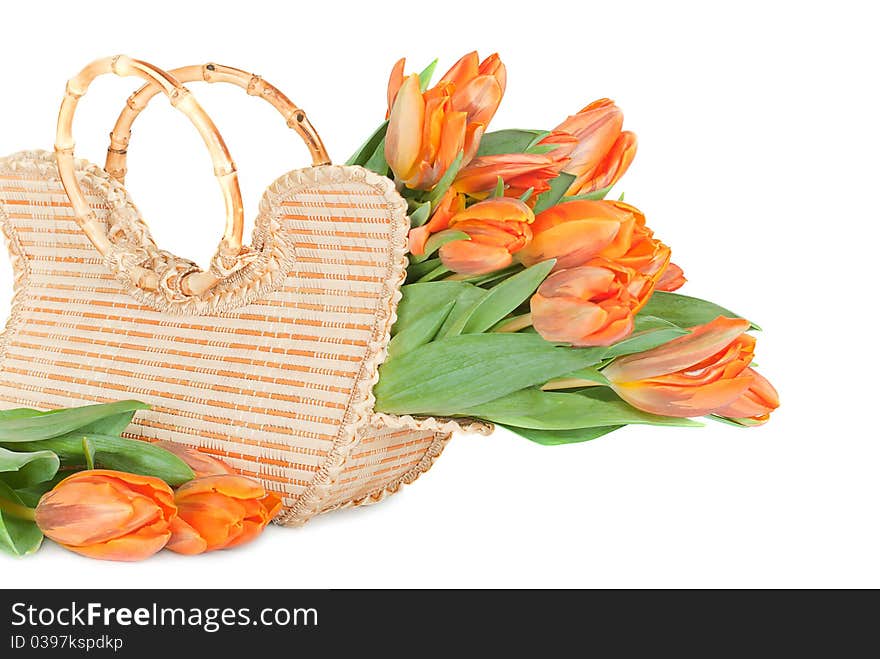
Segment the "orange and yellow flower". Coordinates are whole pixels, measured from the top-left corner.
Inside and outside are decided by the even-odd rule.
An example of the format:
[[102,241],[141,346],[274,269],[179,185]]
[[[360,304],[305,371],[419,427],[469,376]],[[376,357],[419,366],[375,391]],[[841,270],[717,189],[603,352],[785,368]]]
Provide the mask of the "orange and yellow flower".
[[623,268],[604,267],[588,265],[559,271],[549,275],[532,298],[530,304],[533,327],[548,341],[569,343],[576,347],[610,345],[621,340],[632,332],[635,300],[629,292],[629,272]]
[[569,159],[569,154],[578,141],[572,136],[560,133],[543,139],[539,144],[558,144],[556,148],[546,154],[519,153],[482,156],[476,158],[457,175],[454,186],[458,191],[477,198],[485,198],[496,188],[499,177],[504,181],[506,196],[521,197],[528,190],[533,190],[528,202],[533,206],[539,195],[550,189],[550,181],[558,176]]
[[550,259],[556,259],[555,271],[582,265],[611,244],[627,216],[610,202],[579,200],[556,205],[538,214],[532,226],[534,238],[518,255],[517,259],[527,266]]
[[623,176],[634,158],[637,148],[637,141],[634,132],[622,131],[623,113],[610,99],[600,99],[588,105],[576,114],[569,117],[558,126],[555,131],[571,134],[579,141],[571,153],[571,159],[562,170],[576,177],[566,194],[577,195],[589,193],[613,185]]
[[476,154],[482,135],[498,108],[506,86],[506,70],[496,53],[480,63],[477,52],[471,52],[463,57],[447,72],[436,86],[422,93],[418,74],[403,76],[405,60],[400,60],[393,68],[388,87],[389,111],[389,123],[386,135],[385,152],[386,159],[396,178],[412,189],[427,190],[433,188],[461,152],[465,166]]
[[459,240],[445,244],[440,250],[440,257],[444,266],[457,273],[468,275],[477,275],[490,273],[511,265],[515,254],[528,244],[533,236],[529,225],[534,221],[534,214],[526,204],[517,199],[504,197],[479,202],[453,216],[448,223],[449,228],[465,232],[471,240]]
[[188,555],[237,546],[255,539],[279,511],[282,504],[278,496],[267,492],[258,482],[246,477],[234,475],[218,475],[198,478],[181,486],[175,494],[178,515],[172,526],[173,534],[167,546],[168,550]]
[[670,416],[691,417],[713,414],[729,417],[751,424],[763,423],[779,405],[778,396],[770,383],[750,367],[754,352],[755,339],[745,333],[750,326],[747,320],[719,317],[710,323],[694,328],[692,332],[651,350],[617,359],[602,371],[617,394],[634,407],[652,413]]
[[135,561],[144,559],[161,550],[171,537],[171,524],[177,512],[171,488],[160,479],[109,470],[89,470],[76,473],[62,481],[41,498],[35,512],[36,523],[45,535],[69,550],[92,558],[121,561]]
[[206,476],[235,473],[233,469],[228,465],[220,460],[211,456],[204,452],[192,447],[169,441],[159,441],[154,444],[174,454],[191,468],[196,478]]

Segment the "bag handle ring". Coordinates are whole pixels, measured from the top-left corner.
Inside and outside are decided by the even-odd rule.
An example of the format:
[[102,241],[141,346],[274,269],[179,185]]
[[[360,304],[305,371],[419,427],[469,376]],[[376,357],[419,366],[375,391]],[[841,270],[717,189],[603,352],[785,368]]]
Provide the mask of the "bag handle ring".
[[[151,64],[122,55],[97,60],[88,65],[76,76],[68,81],[59,113],[55,146],[56,159],[62,184],[72,204],[75,219],[94,246],[105,258],[113,253],[114,247],[104,227],[90,207],[75,174],[73,119],[79,101],[97,77],[111,73],[121,77],[136,76],[144,79],[165,93],[172,105],[186,115],[198,130],[210,152],[216,176],[223,194],[226,210],[226,223],[224,233],[215,259],[227,262],[241,254],[244,222],[243,206],[236,168],[227,147],[213,122],[191,94],[174,76]],[[183,295],[200,296],[222,279],[213,272],[197,270],[182,276],[179,287]],[[159,289],[160,275],[154,270],[136,265],[130,272],[132,281],[140,288],[150,291]]]
[[[194,65],[173,69],[168,72],[183,84],[191,82],[226,83],[233,84],[245,90],[248,95],[257,96],[270,103],[284,118],[288,127],[294,129],[301,137],[311,153],[313,166],[330,165],[331,161],[320,137],[303,111],[278,89],[257,75],[235,68],[213,63]],[[123,184],[127,173],[127,152],[130,142],[132,125],[154,96],[163,90],[157,83],[148,83],[132,94],[121,112],[111,133],[105,168],[108,173]]]

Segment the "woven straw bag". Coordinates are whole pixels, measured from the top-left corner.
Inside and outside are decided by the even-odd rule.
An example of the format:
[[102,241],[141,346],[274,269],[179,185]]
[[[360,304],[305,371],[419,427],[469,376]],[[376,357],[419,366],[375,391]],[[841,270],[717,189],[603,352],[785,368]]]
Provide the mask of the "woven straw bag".
[[[96,61],[69,82],[61,108],[55,152],[24,151],[0,160],[0,219],[13,261],[15,289],[11,315],[0,343],[0,406],[50,408],[136,398],[153,407],[137,414],[125,435],[146,440],[167,440],[200,447],[283,496],[285,507],[277,522],[299,526],[317,513],[380,500],[428,470],[460,423],[445,419],[418,419],[374,413],[372,392],[388,341],[406,265],[407,206],[389,180],[359,167],[330,165],[324,147],[302,111],[262,78],[219,65],[188,67],[169,73],[140,61],[120,56]],[[208,271],[158,248],[122,184],[131,123],[150,98],[161,91],[192,120],[210,151],[227,206],[226,230]],[[236,171],[221,135],[181,81],[231,82],[272,103],[306,142],[316,166],[288,172],[271,184],[262,199],[251,246],[242,246],[243,212]],[[149,83],[131,97],[112,134],[106,169],[73,157],[72,120],[78,102],[96,76],[110,73],[144,78]],[[467,430],[488,432],[486,424],[468,423]]]

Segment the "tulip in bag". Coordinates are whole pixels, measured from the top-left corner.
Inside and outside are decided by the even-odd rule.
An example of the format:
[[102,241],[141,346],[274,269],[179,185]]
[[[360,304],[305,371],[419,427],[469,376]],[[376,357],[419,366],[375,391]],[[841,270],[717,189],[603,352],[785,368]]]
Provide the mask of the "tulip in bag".
[[[779,404],[775,389],[751,367],[757,326],[719,305],[676,293],[687,280],[636,206],[604,198],[633,162],[637,144],[618,107],[608,99],[595,101],[551,130],[488,130],[508,84],[506,68],[496,54],[484,60],[469,52],[431,88],[434,66],[407,76],[403,59],[391,69],[386,120],[343,166],[334,166],[304,112],[260,77],[214,64],[165,71],[123,56],[95,61],[69,82],[61,107],[55,152],[24,151],[0,160],[0,218],[15,268],[15,297],[0,352],[0,499],[0,547],[19,555],[35,550],[44,534],[72,551],[101,558],[138,560],[164,548],[186,555],[238,546],[256,537],[271,520],[295,526],[324,511],[380,500],[427,471],[455,430],[490,433],[494,423],[546,446],[591,440],[630,424],[696,426],[701,416],[739,426],[760,425]],[[159,248],[124,186],[131,125],[153,96],[161,92],[193,122],[210,152],[227,209],[224,233],[208,270]],[[244,245],[242,201],[236,171],[222,136],[183,82],[230,82],[271,103],[308,146],[314,166],[285,173],[269,186],[260,205],[251,245]],[[93,78],[107,73],[144,78],[148,82],[130,98],[116,124],[104,168],[73,157],[72,116]]]

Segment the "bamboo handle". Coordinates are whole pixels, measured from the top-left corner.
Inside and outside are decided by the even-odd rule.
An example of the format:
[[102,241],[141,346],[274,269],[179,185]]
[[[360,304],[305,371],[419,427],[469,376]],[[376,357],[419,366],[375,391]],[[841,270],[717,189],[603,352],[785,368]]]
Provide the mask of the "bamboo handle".
[[[221,187],[226,206],[226,226],[220,248],[229,255],[241,252],[244,221],[243,207],[236,169],[228,150],[215,125],[190,93],[174,76],[148,63],[121,55],[95,60],[68,82],[59,113],[55,149],[60,178],[73,207],[75,219],[101,255],[109,255],[113,248],[104,228],[91,209],[75,176],[74,155],[75,143],[72,130],[73,119],[80,98],[85,95],[90,85],[97,77],[111,73],[122,77],[133,76],[141,77],[166,94],[173,106],[184,113],[196,127],[210,151],[215,173]],[[192,280],[193,285],[187,285],[186,279],[180,286],[189,295],[201,295],[220,280],[210,273],[196,272],[186,278]],[[149,290],[158,289],[159,279],[155,272],[139,267],[132,275],[138,285]]]
[[[321,139],[304,112],[277,88],[263,80],[260,76],[235,68],[212,63],[195,65],[174,69],[168,72],[182,83],[202,81],[212,83],[219,82],[233,84],[242,88],[250,95],[258,96],[271,104],[285,119],[287,126],[296,130],[309,149],[314,166],[330,164],[330,159]],[[119,116],[111,133],[105,168],[110,175],[124,183],[127,170],[127,151],[130,141],[132,124],[154,96],[162,90],[158,83],[148,83],[132,94]]]

